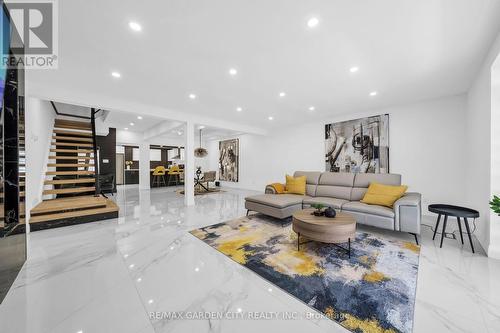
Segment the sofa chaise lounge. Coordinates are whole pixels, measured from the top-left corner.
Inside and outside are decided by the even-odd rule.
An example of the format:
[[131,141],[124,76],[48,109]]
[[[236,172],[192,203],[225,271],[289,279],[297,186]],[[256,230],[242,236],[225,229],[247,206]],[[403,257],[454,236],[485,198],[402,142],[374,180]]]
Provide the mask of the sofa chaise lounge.
[[247,212],[254,211],[280,219],[288,218],[295,212],[316,203],[320,203],[338,210],[352,214],[358,223],[386,229],[412,233],[418,243],[417,235],[420,234],[421,212],[421,195],[417,193],[407,193],[393,204],[392,208],[375,205],[371,205],[360,202],[371,182],[396,186],[401,185],[401,175],[395,174],[373,174],[361,173],[355,174],[345,173],[296,171],[293,177],[306,176],[306,195],[290,194],[276,194],[273,187],[267,186],[264,194],[245,197],[245,206]]

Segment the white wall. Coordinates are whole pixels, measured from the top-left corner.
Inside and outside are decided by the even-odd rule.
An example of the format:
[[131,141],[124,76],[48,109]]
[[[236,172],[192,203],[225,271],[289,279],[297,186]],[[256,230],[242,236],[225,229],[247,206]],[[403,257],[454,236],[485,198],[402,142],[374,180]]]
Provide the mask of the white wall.
[[[465,144],[465,118],[466,96],[461,95],[408,105],[394,107],[362,113],[346,115],[284,129],[269,136],[240,135],[240,178],[238,183],[222,182],[223,186],[252,189],[262,191],[266,184],[277,181],[284,182],[285,173],[291,174],[297,170],[325,171],[324,148],[324,125],[327,123],[386,113],[390,114],[389,120],[390,160],[390,172],[403,174],[403,182],[410,186],[409,190],[423,193],[423,205],[437,202],[444,203],[465,204],[464,183],[466,157],[463,152]],[[217,171],[218,141],[211,141],[209,145],[210,168]]]
[[47,170],[47,165],[52,134],[54,124],[55,114],[49,102],[35,98],[26,98],[25,128],[26,132],[26,216],[29,220],[30,209],[42,201],[43,183],[45,179],[45,173]]
[[464,152],[466,167],[466,198],[469,205],[479,211],[481,216],[477,224],[477,230],[476,235],[482,246],[488,253],[491,257],[494,251],[498,254],[494,257],[500,258],[500,240],[496,242],[496,250],[490,249],[490,210],[488,205],[491,195],[491,126],[492,122],[491,113],[491,69],[492,65],[500,51],[500,34],[493,44],[482,66],[470,88],[467,98],[466,121],[466,131],[467,145]]

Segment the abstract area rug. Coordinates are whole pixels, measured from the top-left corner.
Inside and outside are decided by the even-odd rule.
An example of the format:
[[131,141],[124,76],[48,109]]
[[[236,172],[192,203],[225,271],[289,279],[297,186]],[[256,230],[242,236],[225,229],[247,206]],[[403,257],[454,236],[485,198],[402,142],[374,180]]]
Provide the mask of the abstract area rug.
[[411,242],[397,241],[383,238],[368,233],[358,232],[352,246],[351,259],[335,246],[316,242],[307,242],[297,251],[297,238],[290,225],[283,227],[277,222],[259,215],[255,215],[192,230],[191,234],[282,289],[346,328],[354,332],[412,332],[416,288],[420,247]]

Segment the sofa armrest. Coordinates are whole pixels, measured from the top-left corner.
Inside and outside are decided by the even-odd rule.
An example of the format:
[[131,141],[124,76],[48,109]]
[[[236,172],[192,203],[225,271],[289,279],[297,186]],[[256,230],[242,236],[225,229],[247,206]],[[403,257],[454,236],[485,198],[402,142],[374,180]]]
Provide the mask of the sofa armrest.
[[396,230],[407,232],[411,233],[420,234],[421,212],[421,194],[419,193],[409,192],[395,202],[394,206]]

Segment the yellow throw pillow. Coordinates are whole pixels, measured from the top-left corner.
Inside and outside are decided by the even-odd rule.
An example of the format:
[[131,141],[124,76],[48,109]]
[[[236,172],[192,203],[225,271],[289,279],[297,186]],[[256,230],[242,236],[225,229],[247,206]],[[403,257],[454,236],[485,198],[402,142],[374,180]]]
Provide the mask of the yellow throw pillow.
[[306,189],[306,176],[302,176],[294,178],[294,177],[287,175],[286,176],[286,184],[285,189],[286,193],[297,194],[305,195]]
[[395,202],[404,195],[408,187],[406,185],[396,186],[385,185],[371,182],[370,185],[361,202],[368,204],[386,206],[392,208]]

